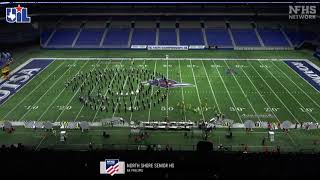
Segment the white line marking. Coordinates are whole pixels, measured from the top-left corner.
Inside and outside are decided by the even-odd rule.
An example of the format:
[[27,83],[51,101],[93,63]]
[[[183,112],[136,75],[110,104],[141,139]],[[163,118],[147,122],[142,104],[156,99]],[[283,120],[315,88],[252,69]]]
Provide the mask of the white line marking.
[[[253,107],[247,96],[243,90],[237,79],[234,75],[233,73],[232,76],[235,80],[237,84],[240,88],[241,92],[243,93],[244,97],[247,101],[253,111],[256,116],[257,114],[257,113]],[[225,60],[224,62],[227,66],[229,69],[229,66]],[[257,117],[260,122],[261,120],[259,116],[258,115]]]
[[[120,104],[118,103],[117,103],[113,113],[112,117],[114,117],[118,106]],[[128,74],[125,81],[123,86],[122,88],[123,90],[125,86],[126,86],[129,75],[130,74]],[[131,67],[132,65],[134,61],[132,61]],[[120,97],[117,99],[120,100]],[[132,70],[132,66],[130,69]],[[123,61],[122,60],[122,62],[123,62]],[[111,83],[112,83],[112,82],[111,81]]]
[[[76,116],[76,117],[74,121],[78,120],[79,115],[81,114],[82,110],[83,109],[85,105],[83,104],[80,109],[77,115]],[[90,94],[90,96],[92,92],[93,92],[96,87],[96,85],[91,92]],[[100,59],[99,61],[95,64],[99,64],[100,63]],[[94,69],[97,67],[95,66],[93,69]],[[106,68],[105,67],[105,69],[106,69]]]
[[[168,109],[169,99],[169,90],[167,87],[167,102],[166,115],[167,119],[168,117],[168,111],[169,107]],[[167,75],[166,79],[169,79],[168,68],[168,59],[167,61]]]
[[[75,57],[73,58],[56,58],[52,57],[54,58],[37,58],[40,59],[46,59],[65,60],[135,60],[133,61],[140,60],[158,60],[162,61],[169,60],[206,60],[210,61],[215,60],[244,60],[261,61],[283,61],[279,59],[275,59],[257,58],[219,58],[168,58],[170,59],[164,58],[152,58],[148,57],[130,58],[92,58]],[[302,60],[300,59],[295,59],[296,60]],[[291,59],[291,60],[295,60],[293,59]]]
[[47,137],[45,136],[44,136],[37,146],[35,150],[37,151],[37,150],[45,139]]
[[[49,106],[48,105],[45,111],[44,111],[38,119],[37,121],[40,121],[42,118],[48,111],[51,107],[57,100],[65,90],[67,88],[64,87],[60,93],[56,96],[54,100],[53,99]],[[79,73],[84,66],[85,68],[85,65],[87,62],[85,64],[81,66],[81,67],[77,72],[75,75],[79,74]]]
[[[75,95],[73,95],[65,106],[69,106],[69,105],[72,101],[73,99],[77,94],[80,89],[81,85],[80,87],[78,87],[77,91],[73,94]],[[65,112],[66,109],[64,108],[60,113],[58,117],[56,118],[56,122],[60,119],[61,115]],[[88,60],[85,65],[89,62]],[[95,65],[94,69],[96,67]],[[82,85],[84,83],[83,81]]]
[[[217,106],[219,112],[221,112],[221,110],[218,103],[214,92],[212,87],[211,82],[208,75],[204,64],[203,61],[201,61],[206,75],[207,79],[208,80],[212,95],[213,95],[215,102]],[[180,60],[179,63],[180,65]]]
[[195,84],[197,95],[198,97],[200,110],[204,121],[205,121],[205,118],[203,112],[202,105],[198,89],[196,80],[194,75],[194,71],[192,66],[193,66],[191,61],[190,59],[190,63],[193,76]]
[[[185,100],[184,93],[184,89],[185,88],[181,87],[181,92],[183,104],[184,118],[186,122],[187,120],[185,106]],[[181,84],[183,82],[181,74],[182,72],[181,73],[181,68],[180,61],[178,61],[179,65],[179,70],[180,80]]]
[[[236,106],[233,100],[227,87],[226,86],[226,85],[217,67],[216,68],[216,69],[224,86],[231,101],[234,107],[236,107]],[[242,119],[238,111],[236,111],[237,114],[241,122],[243,123]],[[211,61],[215,64],[213,65],[216,65],[214,61]]]
[[[148,123],[150,120],[151,110],[152,106],[152,102],[150,99],[150,103],[149,107],[150,105],[148,116]],[[156,76],[156,71],[157,61],[155,61],[154,70],[154,76]],[[154,86],[152,86],[151,95],[153,95]]]
[[[18,67],[11,71],[8,77],[10,78],[12,74],[13,74],[19,71],[20,70],[32,61],[35,59],[32,58],[28,60],[22,64],[18,66]],[[0,83],[4,81],[4,79],[0,79]],[[51,64],[50,62],[49,66]],[[50,60],[52,60],[51,58]]]
[[[133,114],[133,111],[132,113],[131,111],[130,116],[129,122],[131,122]],[[136,103],[137,95],[136,95],[133,102],[133,105]],[[136,92],[139,88],[140,86],[140,82],[137,87],[137,88]],[[144,60],[143,65],[145,65],[145,61]],[[133,108],[132,106],[131,108]]]
[[[316,107],[317,105],[319,109],[320,108],[319,104],[312,99],[309,95],[296,84],[284,71],[275,64],[277,63],[272,62],[276,68],[280,70],[287,78],[288,79],[294,84],[295,84],[296,88],[297,86],[299,90],[303,93],[315,104],[316,104]],[[286,66],[287,67],[297,74],[300,78],[306,81],[306,79],[305,79],[301,76],[299,74],[286,64],[284,63]],[[310,86],[309,82],[308,83]]]
[[300,123],[295,116],[285,104],[274,91],[270,86],[260,74],[255,68],[249,61],[247,61],[254,70],[260,77],[263,81],[269,88],[277,98],[287,110],[292,116],[295,120],[296,122]]
[[[99,111],[100,110],[97,110],[92,121],[95,121],[97,115]],[[108,68],[111,62],[110,60],[108,63],[109,64],[107,64],[105,69]],[[115,76],[114,76],[111,82],[108,87],[110,87],[112,83]],[[104,96],[106,96],[109,88],[108,88],[105,93]],[[96,68],[95,66],[93,70]],[[101,106],[98,107],[101,108]]]
[[[41,95],[39,99],[38,97],[38,99],[35,103],[34,102],[32,106],[33,106],[42,100],[43,97],[52,89],[63,76],[63,75],[69,71],[70,71],[71,67],[69,67],[68,70],[67,70],[56,80],[55,81],[46,91],[42,96]],[[29,113],[31,109],[28,110],[28,111],[24,113],[24,115],[17,121],[20,121]]]
[[[302,108],[306,108],[303,106],[302,105],[291,93],[279,80],[275,77],[274,76],[269,70],[268,68],[264,68],[273,76],[274,80],[275,78],[276,80],[289,94]],[[316,122],[318,121],[307,111],[307,114]],[[258,63],[263,64],[261,62]]]
[[[261,98],[267,106],[269,109],[270,107],[270,106],[266,101],[265,99],[261,94],[255,85],[252,81],[247,75],[247,74],[244,69],[240,67],[244,73],[247,78],[253,86],[260,96]],[[280,121],[276,114],[272,111],[271,111],[274,116],[275,116],[278,121],[279,123]],[[237,64],[239,64],[238,60],[237,62],[236,60]]]
[[[50,76],[56,72],[63,64],[62,62],[61,65],[60,65],[51,73],[47,76],[47,78],[40,83],[30,92],[25,96],[24,97],[22,100],[20,100],[18,104],[7,113],[6,114],[3,118],[4,119],[19,106],[35,91],[40,87],[48,80]],[[27,85],[26,83],[25,86]],[[51,64],[53,64],[52,62]],[[44,71],[43,69],[42,71]]]

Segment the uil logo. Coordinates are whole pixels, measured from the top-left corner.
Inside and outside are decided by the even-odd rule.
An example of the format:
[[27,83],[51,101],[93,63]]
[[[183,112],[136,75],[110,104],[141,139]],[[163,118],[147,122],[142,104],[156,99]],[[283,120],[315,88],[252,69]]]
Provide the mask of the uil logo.
[[19,5],[17,7],[7,8],[6,9],[6,21],[9,23],[30,23],[31,21],[31,17],[28,17],[28,9]]

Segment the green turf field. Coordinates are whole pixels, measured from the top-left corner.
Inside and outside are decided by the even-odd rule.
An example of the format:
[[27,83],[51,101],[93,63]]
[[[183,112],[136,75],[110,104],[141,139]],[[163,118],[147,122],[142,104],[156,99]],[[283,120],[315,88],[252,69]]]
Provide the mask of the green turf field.
[[[36,150],[43,148],[54,148],[60,150],[70,149],[75,150],[89,150],[89,143],[92,143],[94,149],[101,149],[101,148],[113,150],[117,149],[124,150],[128,149],[131,150],[146,149],[147,145],[161,144],[162,150],[165,150],[165,146],[168,145],[174,150],[187,150],[195,151],[197,148],[197,143],[203,139],[202,134],[194,135],[192,138],[192,132],[189,131],[148,131],[149,135],[150,136],[141,141],[135,141],[134,136],[129,136],[130,132],[130,128],[113,128],[109,127],[101,128],[93,128],[86,132],[82,132],[78,130],[68,130],[68,137],[66,142],[60,142],[60,137],[58,131],[55,136],[52,132],[39,129],[35,130],[22,128],[18,127],[14,133],[8,134],[1,131],[0,134],[0,138],[1,144],[9,145],[13,144],[22,143],[27,147]],[[267,149],[270,152],[280,146],[281,152],[303,152],[307,153],[320,152],[320,147],[319,130],[313,130],[307,131],[302,129],[292,130],[287,134],[279,130],[275,130],[275,142],[269,142],[267,131],[264,129],[257,129],[252,132],[247,133],[242,129],[233,129],[233,138],[229,139],[225,137],[228,132],[227,129],[220,128],[209,133],[208,140],[214,143],[214,150],[219,150],[219,145],[223,145],[225,147],[220,150],[231,151],[244,151],[246,144],[248,147],[248,152],[261,152]],[[105,131],[111,136],[108,138],[104,138],[101,133]],[[265,138],[266,142],[265,146],[262,145],[262,139]],[[187,132],[187,137],[183,136],[185,132]]]
[[[241,123],[247,120],[259,121],[282,122],[286,120],[293,122],[318,122],[320,118],[320,94],[280,59],[308,59],[319,66],[319,61],[313,58],[310,52],[306,51],[189,51],[185,52],[177,51],[103,51],[67,50],[40,50],[36,48],[27,48],[14,54],[15,60],[11,67],[14,68],[31,58],[58,58],[0,107],[0,121],[81,121],[98,122],[102,119],[113,117],[121,117],[129,121],[162,121],[167,117],[169,121],[182,121],[186,120],[197,121],[201,119],[209,120],[214,117],[216,112],[223,112],[227,119],[232,119],[236,123]],[[79,101],[79,89],[66,88],[65,83],[81,72],[85,73],[91,70],[101,71],[115,68],[122,69],[143,69],[165,75],[166,78],[184,83],[191,83],[192,87],[169,88],[167,99],[149,108],[124,112],[123,107],[116,104],[115,112],[102,112],[93,110]],[[34,131],[29,129],[19,128],[12,134],[0,133],[1,144],[23,143],[32,146],[36,149],[40,147],[71,148],[81,149],[86,148],[89,142],[95,143],[96,147],[102,147],[117,148],[140,144],[171,144],[175,149],[194,150],[196,144],[202,137],[191,139],[183,139],[183,132],[158,131],[152,132],[150,138],[142,142],[135,142],[127,136],[130,130],[126,128],[112,129],[101,127],[83,134],[78,130],[70,130],[68,144],[61,144],[58,137],[41,130]],[[281,131],[276,131],[276,142],[268,144],[271,148],[278,145],[291,151],[305,149],[318,149],[319,134],[319,130],[313,130],[309,132],[299,129],[291,130],[287,135]],[[243,148],[243,144],[247,144],[253,149],[262,150],[261,139],[267,136],[267,131],[263,129],[258,129],[248,134],[242,129],[235,130],[235,138],[229,140],[225,138],[225,130],[221,129],[213,132],[209,137],[216,145],[221,143],[235,150]],[[129,60],[110,60],[105,58],[124,58],[144,58],[133,62]],[[174,58],[214,58],[217,60],[183,60]],[[102,138],[101,132],[106,130],[110,133],[111,138],[107,140]],[[163,58],[168,54],[171,60],[155,60],[152,58]],[[130,75],[126,73],[122,73],[123,78]],[[180,107],[181,101],[185,104],[184,108]],[[81,58],[95,58],[87,61]],[[161,94],[166,94],[165,90],[161,89]],[[151,94],[158,89],[153,87]],[[121,82],[127,88],[125,80]],[[119,114],[117,107],[122,108]],[[138,81],[147,80],[142,78]]]
[[[173,60],[151,60],[147,58],[143,60],[108,60],[104,59],[86,60],[67,60],[60,59],[55,61],[45,70],[5,103],[0,107],[0,120],[21,121],[31,120],[36,121],[87,121],[92,122],[111,117],[122,117],[126,120],[141,121],[163,120],[167,116],[169,121],[178,121],[185,120],[198,121],[202,119],[207,121],[213,118],[218,111],[224,113],[226,118],[242,123],[246,120],[281,122],[287,120],[294,122],[317,122],[320,118],[320,94],[282,61],[278,60]],[[81,72],[87,72],[91,70],[118,69],[128,68],[130,67],[137,69],[147,69],[151,72],[157,72],[163,74],[166,78],[185,83],[191,83],[192,87],[169,88],[167,98],[155,106],[131,112],[129,106],[126,113],[119,103],[115,101],[115,111],[103,112],[89,108],[79,101],[79,90],[73,91],[65,87],[65,83]],[[135,94],[132,98],[133,104],[137,101]],[[123,82],[124,90],[128,88]],[[108,80],[108,84],[116,83]],[[148,79],[139,79],[140,82]],[[152,91],[159,88],[153,87]],[[150,105],[155,101],[150,100]]]

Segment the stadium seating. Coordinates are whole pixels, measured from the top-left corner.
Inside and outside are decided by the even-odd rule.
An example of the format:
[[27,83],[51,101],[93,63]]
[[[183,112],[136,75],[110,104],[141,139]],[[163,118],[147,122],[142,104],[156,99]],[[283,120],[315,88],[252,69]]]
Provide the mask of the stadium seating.
[[62,28],[60,29],[59,29],[55,32],[50,41],[48,44],[48,46],[57,46],[61,45],[66,46],[71,46],[79,30],[80,29],[70,28]]
[[[282,25],[278,23],[260,21],[255,23],[247,21],[235,21],[209,20],[201,22],[199,20],[163,21],[147,20],[129,21],[108,19],[110,20],[102,20],[80,21],[71,23],[66,20],[61,23],[51,24],[47,26],[43,26],[40,32],[41,47],[56,48],[72,48],[72,44],[76,48],[130,48],[130,45],[202,45],[215,46],[229,48],[264,48],[263,45],[267,48],[291,48],[290,41],[295,46],[306,40],[316,40],[318,35],[307,30],[298,30],[286,25]],[[0,33],[0,39],[7,41]]]
[[216,46],[232,46],[232,43],[229,35],[227,29],[214,29],[208,28],[207,30],[206,28],[206,33],[207,41],[209,46],[215,45]]
[[41,37],[40,41],[41,39],[41,44],[44,45],[47,41],[53,31],[53,29],[42,29],[40,35]]
[[177,45],[177,40],[176,29],[174,28],[160,28],[159,31],[159,43],[157,44],[162,45]]
[[101,39],[105,29],[99,28],[87,28],[82,30],[76,43],[76,46],[80,46],[84,45],[89,46],[99,46]]
[[258,31],[263,42],[265,46],[277,46],[288,47],[289,45],[289,44],[285,37],[281,31],[280,29],[264,28],[262,29],[258,29]]
[[259,43],[258,37],[257,37],[255,32],[254,29],[231,29],[232,33],[236,46],[249,46],[253,47],[260,46],[260,41]]
[[180,28],[180,45],[204,45],[204,41],[202,32],[200,28]]
[[131,28],[110,28],[104,40],[103,45],[120,46],[127,46],[128,44],[130,29]]
[[134,45],[155,45],[156,35],[156,29],[150,28],[135,28],[133,32],[131,44]]
[[292,43],[292,44],[296,46],[297,45],[301,43],[306,40],[312,40],[316,39],[317,35],[315,33],[311,32],[304,31],[300,31],[293,29],[286,29],[285,32]]

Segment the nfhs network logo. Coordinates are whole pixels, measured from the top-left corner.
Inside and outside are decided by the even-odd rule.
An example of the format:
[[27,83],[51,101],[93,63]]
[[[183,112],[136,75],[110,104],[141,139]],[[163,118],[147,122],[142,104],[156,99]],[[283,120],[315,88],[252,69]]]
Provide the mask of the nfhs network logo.
[[289,8],[289,19],[316,19],[317,13],[317,7],[315,6],[309,6],[293,5],[295,6],[290,5]]
[[9,23],[30,23],[32,18],[28,17],[28,9],[19,5],[17,7],[7,8],[6,9],[6,21]]

